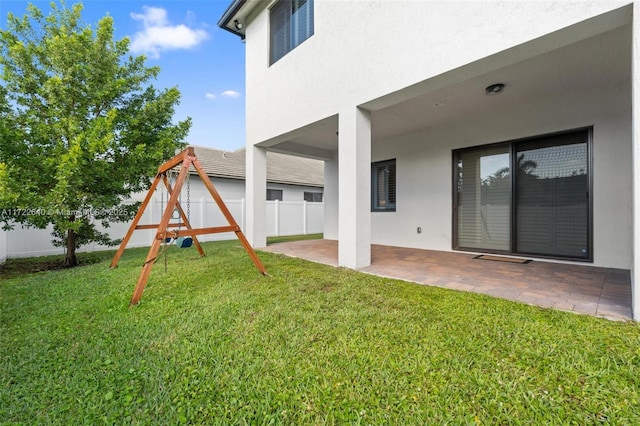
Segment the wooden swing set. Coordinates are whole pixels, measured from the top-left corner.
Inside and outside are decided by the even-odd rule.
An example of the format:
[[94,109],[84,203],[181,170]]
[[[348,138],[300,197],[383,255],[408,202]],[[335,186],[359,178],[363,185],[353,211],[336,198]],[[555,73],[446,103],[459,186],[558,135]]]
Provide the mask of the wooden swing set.
[[[179,247],[188,247],[193,243],[201,256],[206,256],[198,240],[196,235],[230,232],[234,232],[260,273],[266,276],[266,270],[228,209],[196,157],[193,147],[189,147],[161,165],[149,190],[133,220],[109,267],[115,268],[130,238],[135,230],[153,229],[157,230],[156,234],[142,268],[143,268],[130,301],[130,306],[138,303],[142,295],[152,268],[158,257],[160,246],[165,243],[165,254],[168,241],[175,240]],[[188,178],[192,164],[228,223],[228,226],[223,226],[193,229],[189,220],[189,215],[185,213],[181,205],[181,191],[184,183]],[[162,181],[167,191],[168,199],[159,224],[138,225],[138,224],[156,189]],[[173,187],[169,177],[173,169],[181,165]],[[179,214],[178,222],[170,222],[175,211]]]

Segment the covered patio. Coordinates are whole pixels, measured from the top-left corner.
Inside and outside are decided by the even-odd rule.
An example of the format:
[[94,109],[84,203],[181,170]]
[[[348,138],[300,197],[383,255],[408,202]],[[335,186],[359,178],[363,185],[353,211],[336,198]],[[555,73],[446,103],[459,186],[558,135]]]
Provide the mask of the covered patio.
[[[259,130],[247,142],[247,237],[256,248],[266,246],[266,151],[276,151],[325,161],[324,208],[324,241],[291,243],[267,248],[309,260],[440,287],[481,293],[529,304],[609,318],[638,319],[639,292],[633,274],[638,271],[640,151],[635,104],[640,92],[636,75],[632,72],[640,57],[633,48],[640,39],[637,22],[633,20],[633,7],[629,5],[536,36],[504,49],[493,49],[403,80],[374,78],[369,90],[326,90],[327,96],[290,95],[297,114],[269,120],[257,113],[252,122]],[[525,264],[475,259],[479,252],[488,252],[537,257]],[[540,190],[531,182],[565,188],[574,176],[582,176],[583,187],[558,197],[558,192]],[[518,157],[534,152],[546,153],[533,161],[541,172],[533,173],[518,168]],[[577,249],[574,254],[557,252],[559,234]],[[493,178],[502,183],[502,198],[486,195]],[[525,202],[525,193],[550,194],[550,200]],[[586,131],[581,141],[546,138]],[[581,155],[565,156],[561,147],[579,145]],[[273,111],[294,111],[284,105],[267,104]],[[526,236],[538,245],[534,250],[523,246]],[[572,220],[567,205],[581,209]],[[498,93],[486,91],[496,84],[502,88]],[[578,231],[558,234],[557,229]],[[332,82],[342,88],[343,80]],[[360,81],[349,81],[354,88]]]
[[[508,260],[515,258],[501,258],[494,256],[484,259],[477,258],[478,254],[447,252],[378,245],[371,245],[371,265],[357,270],[362,272],[455,290],[469,291],[538,306],[623,321],[632,319],[630,274],[627,270],[558,263],[536,260],[525,263],[516,263]],[[334,240],[305,240],[270,245],[262,250],[334,266],[338,266],[338,242]]]

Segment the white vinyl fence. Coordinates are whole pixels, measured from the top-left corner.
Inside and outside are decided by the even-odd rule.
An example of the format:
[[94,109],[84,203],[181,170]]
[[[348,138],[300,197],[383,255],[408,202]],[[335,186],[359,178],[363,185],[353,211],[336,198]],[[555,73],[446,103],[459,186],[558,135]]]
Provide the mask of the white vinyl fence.
[[[323,232],[323,203],[309,203],[305,201],[267,201],[267,236],[280,236],[319,233]],[[22,227],[17,224],[12,231],[5,232],[0,229],[0,263],[7,258],[29,257],[64,253],[64,249],[52,245],[51,228],[42,230]],[[195,228],[225,226],[227,222],[211,197],[197,199],[191,199],[190,204],[183,200],[181,204],[186,213],[188,209],[191,226]],[[146,210],[139,224],[151,224],[159,222],[163,206],[159,196],[154,196],[150,205]],[[226,205],[241,228],[245,229],[245,199],[238,200],[225,200]],[[132,236],[127,247],[149,246],[154,239],[155,230],[136,230]],[[106,230],[112,238],[116,239],[123,238],[131,223],[114,223]],[[197,236],[200,242],[236,239],[232,232]],[[97,251],[113,248],[93,243],[80,248],[79,251]],[[97,229],[105,230],[99,223]]]
[[0,228],[0,263],[4,262],[7,259],[8,255],[8,245],[7,243],[8,233]]
[[277,236],[302,235],[319,233],[323,233],[324,211],[324,203],[300,201],[277,201],[267,201],[267,236]]

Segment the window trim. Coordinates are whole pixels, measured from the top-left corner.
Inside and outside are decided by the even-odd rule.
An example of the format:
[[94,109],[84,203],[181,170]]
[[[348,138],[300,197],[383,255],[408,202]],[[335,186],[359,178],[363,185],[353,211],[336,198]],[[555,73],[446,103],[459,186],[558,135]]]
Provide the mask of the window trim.
[[[452,243],[452,250],[482,253],[487,253],[560,260],[593,263],[594,259],[594,236],[593,217],[594,213],[593,202],[594,198],[593,137],[593,126],[583,127],[521,138],[494,143],[479,145],[452,150]],[[509,213],[510,217],[510,249],[506,251],[502,250],[481,249],[465,247],[458,244],[458,179],[457,166],[459,154],[464,152],[493,147],[508,146],[510,157],[510,170],[514,169],[516,146],[524,143],[546,138],[565,135],[580,132],[586,132],[587,160],[588,173],[587,180],[588,189],[587,214],[587,243],[588,257],[576,257],[520,252],[516,251],[516,243],[517,210],[514,205],[516,197],[516,189],[514,183],[514,175],[510,172],[510,184],[511,200]]]
[[[395,158],[387,160],[381,161],[371,163],[371,212],[395,212],[397,207],[397,162]],[[396,202],[388,207],[378,207],[376,201],[378,200],[376,188],[377,188],[377,177],[376,170],[380,167],[386,166],[393,164],[396,168],[395,176],[396,184]],[[389,191],[387,187],[386,192],[386,198],[389,199]]]

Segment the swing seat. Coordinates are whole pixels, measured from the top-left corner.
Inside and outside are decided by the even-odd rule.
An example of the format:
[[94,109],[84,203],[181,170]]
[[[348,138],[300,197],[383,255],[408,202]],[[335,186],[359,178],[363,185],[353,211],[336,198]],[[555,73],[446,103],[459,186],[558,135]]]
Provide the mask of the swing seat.
[[176,245],[180,248],[187,248],[191,247],[193,243],[193,239],[190,237],[179,237],[176,241]]

